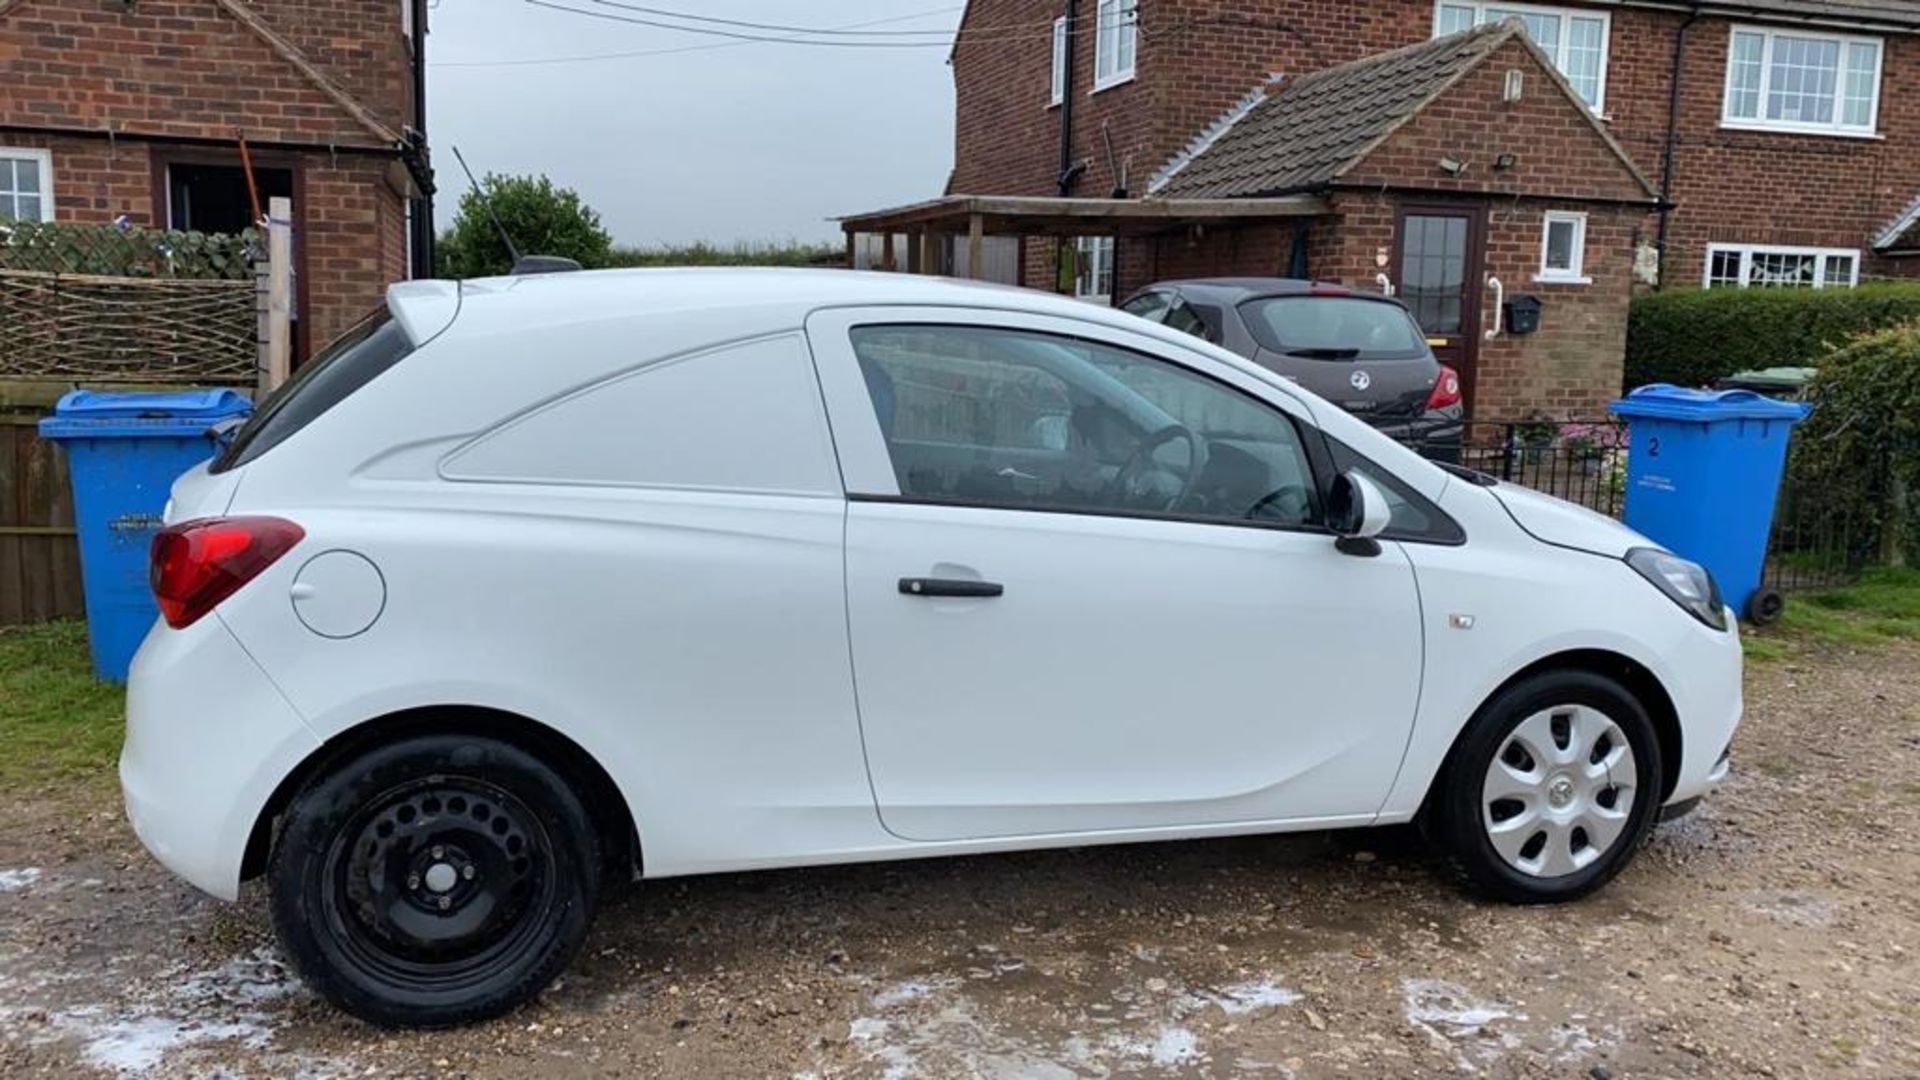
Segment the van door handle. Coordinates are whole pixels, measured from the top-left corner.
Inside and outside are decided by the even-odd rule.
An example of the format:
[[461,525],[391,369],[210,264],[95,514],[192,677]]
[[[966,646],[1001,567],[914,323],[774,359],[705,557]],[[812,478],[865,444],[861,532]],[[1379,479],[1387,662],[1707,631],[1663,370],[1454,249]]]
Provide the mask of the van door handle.
[[922,578],[901,578],[898,584],[899,593],[915,597],[940,598],[995,598],[1004,595],[1004,586],[999,583],[978,580]]

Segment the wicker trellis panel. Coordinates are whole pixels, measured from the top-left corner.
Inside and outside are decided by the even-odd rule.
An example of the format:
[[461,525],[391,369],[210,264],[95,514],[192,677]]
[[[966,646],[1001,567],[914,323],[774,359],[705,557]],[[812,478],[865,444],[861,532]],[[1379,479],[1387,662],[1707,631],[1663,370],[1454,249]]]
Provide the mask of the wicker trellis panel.
[[258,363],[255,285],[250,281],[115,277],[0,270],[0,378],[56,380],[101,383],[251,383]]

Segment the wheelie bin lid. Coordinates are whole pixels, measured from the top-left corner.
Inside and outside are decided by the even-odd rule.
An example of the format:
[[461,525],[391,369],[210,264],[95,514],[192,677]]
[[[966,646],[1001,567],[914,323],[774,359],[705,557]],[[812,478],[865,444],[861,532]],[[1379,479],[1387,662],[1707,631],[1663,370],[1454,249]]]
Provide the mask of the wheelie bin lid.
[[53,415],[39,421],[40,435],[50,439],[125,436],[176,437],[198,434],[218,422],[247,414],[253,406],[247,397],[232,388],[161,392],[106,392],[78,389],[64,393],[55,406]]
[[1797,422],[1805,418],[1811,407],[1801,403],[1782,401],[1746,389],[1712,390],[1689,389],[1667,384],[1653,384],[1636,388],[1624,398],[1611,403],[1610,410],[1617,415],[1633,418],[1648,418],[1702,422],[1749,419]]

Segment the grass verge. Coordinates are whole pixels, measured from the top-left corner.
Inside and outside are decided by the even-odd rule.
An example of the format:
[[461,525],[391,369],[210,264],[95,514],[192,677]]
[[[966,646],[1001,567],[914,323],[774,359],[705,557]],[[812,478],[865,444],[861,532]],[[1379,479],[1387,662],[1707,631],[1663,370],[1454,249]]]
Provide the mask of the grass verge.
[[85,626],[79,621],[67,621],[0,629],[0,790],[27,790],[58,782],[109,778],[123,737],[124,689],[95,679],[91,670]]
[[1833,646],[1872,647],[1898,641],[1920,641],[1920,569],[1875,568],[1867,570],[1856,584],[1842,589],[1791,595],[1780,625],[1765,631],[1749,632],[1743,639],[1747,657],[1757,663],[1780,659],[1788,654],[1793,641]]

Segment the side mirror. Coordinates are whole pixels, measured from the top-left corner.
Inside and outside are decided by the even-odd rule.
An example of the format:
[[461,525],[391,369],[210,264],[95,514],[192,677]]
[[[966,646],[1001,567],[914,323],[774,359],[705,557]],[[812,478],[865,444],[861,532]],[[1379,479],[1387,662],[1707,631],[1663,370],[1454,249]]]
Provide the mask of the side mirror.
[[1374,482],[1357,470],[1351,470],[1335,478],[1330,495],[1328,521],[1338,538],[1338,545],[1343,552],[1360,555],[1372,555],[1380,552],[1376,538],[1390,526],[1392,512],[1386,496]]

